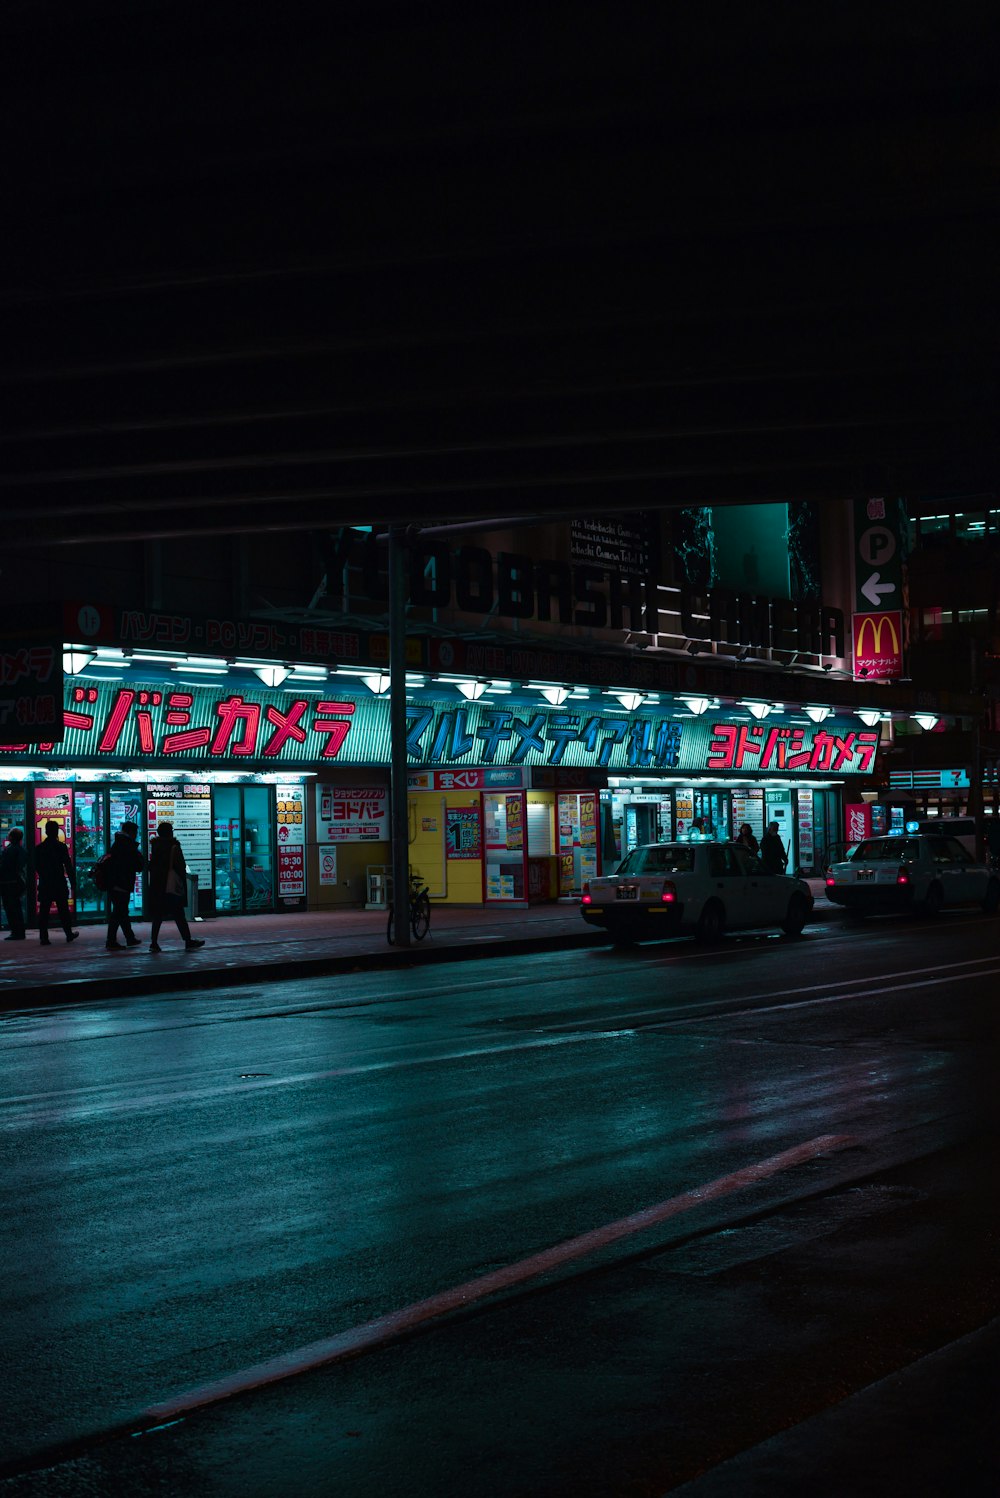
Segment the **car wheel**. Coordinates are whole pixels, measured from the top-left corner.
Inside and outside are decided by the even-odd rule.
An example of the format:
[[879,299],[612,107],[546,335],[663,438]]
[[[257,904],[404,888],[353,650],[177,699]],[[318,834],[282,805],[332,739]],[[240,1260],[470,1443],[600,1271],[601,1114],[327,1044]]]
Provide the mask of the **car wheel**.
[[927,918],[934,918],[940,911],[943,904],[943,894],[940,886],[932,883],[925,898],[918,908],[921,915]]
[[721,939],[725,928],[725,914],[722,906],[717,901],[713,900],[706,904],[696,924],[695,935],[697,940],[707,943],[715,942]]
[[801,895],[794,895],[790,901],[785,919],[782,923],[782,930],[791,937],[798,937],[802,932],[808,918],[808,910],[806,902]]
[[991,880],[987,887],[986,895],[982,903],[982,908],[984,912],[991,915],[996,913],[1000,905],[1000,880]]

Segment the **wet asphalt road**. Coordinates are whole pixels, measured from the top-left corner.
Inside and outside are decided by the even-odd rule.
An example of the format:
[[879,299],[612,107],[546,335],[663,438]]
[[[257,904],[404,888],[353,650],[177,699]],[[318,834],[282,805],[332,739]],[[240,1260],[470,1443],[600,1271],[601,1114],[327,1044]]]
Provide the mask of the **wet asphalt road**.
[[[997,1314],[994,1177],[998,923],[963,912],[926,927],[898,920],[816,929],[802,942],[740,936],[709,952],[678,941],[617,953],[601,949],[194,994],[84,1004],[2,1016],[5,1093],[0,1116],[3,1206],[0,1434],[8,1493],[431,1494],[661,1493],[985,1323]],[[146,1407],[365,1322],[829,1134],[844,1141],[401,1341],[208,1409],[151,1433],[92,1444],[99,1433],[137,1428]]]

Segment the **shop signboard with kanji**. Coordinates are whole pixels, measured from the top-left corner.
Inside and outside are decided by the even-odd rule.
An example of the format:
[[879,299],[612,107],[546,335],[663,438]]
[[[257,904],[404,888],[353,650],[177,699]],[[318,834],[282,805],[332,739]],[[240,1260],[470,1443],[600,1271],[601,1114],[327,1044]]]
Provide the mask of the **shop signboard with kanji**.
[[449,860],[479,860],[482,852],[482,830],[480,812],[477,806],[468,807],[447,807],[446,812],[446,853]]
[[[800,727],[774,721],[732,724],[722,719],[677,720],[668,707],[642,714],[597,703],[574,709],[428,702],[408,705],[406,742],[411,789],[516,789],[533,767],[588,767],[594,771],[665,770],[702,774],[706,772],[863,775],[870,772],[879,733],[858,729],[856,719]],[[37,745],[54,763],[83,767],[213,769],[269,771],[306,765],[329,772],[338,766],[381,767],[390,763],[389,706],[382,698],[297,697],[293,691],[264,693],[209,687],[126,686],[119,682],[76,684],[68,689],[62,741]],[[387,826],[387,791],[344,789],[352,805],[333,815],[333,802],[316,799],[331,810],[318,830],[320,841],[377,840]],[[33,746],[25,739],[0,743],[0,764],[21,761]]]
[[900,611],[855,613],[853,617],[853,666],[855,680],[890,680],[900,677],[903,671],[902,638],[902,615]]
[[305,856],[304,787],[300,784],[280,784],[276,785],[276,826],[278,897],[284,904],[297,904],[305,895]]
[[322,844],[335,843],[371,842],[389,840],[389,798],[387,788],[383,786],[362,787],[321,787],[317,796],[317,840]]

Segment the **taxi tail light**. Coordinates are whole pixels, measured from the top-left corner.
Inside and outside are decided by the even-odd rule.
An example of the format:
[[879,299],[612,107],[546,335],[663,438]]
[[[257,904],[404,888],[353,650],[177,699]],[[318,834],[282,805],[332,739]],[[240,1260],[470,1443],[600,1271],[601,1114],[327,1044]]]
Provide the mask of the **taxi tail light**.
[[825,881],[825,885],[828,887],[833,887],[836,882],[834,876],[831,874],[827,874]]
[[899,867],[896,880],[897,885],[907,885],[910,883],[908,872],[905,867],[901,866]]
[[677,898],[677,893],[676,886],[671,880],[666,880],[663,884],[661,892],[661,902],[666,903],[675,903]]
[[584,883],[581,896],[581,904],[587,904],[592,903],[592,895],[590,889],[589,881]]

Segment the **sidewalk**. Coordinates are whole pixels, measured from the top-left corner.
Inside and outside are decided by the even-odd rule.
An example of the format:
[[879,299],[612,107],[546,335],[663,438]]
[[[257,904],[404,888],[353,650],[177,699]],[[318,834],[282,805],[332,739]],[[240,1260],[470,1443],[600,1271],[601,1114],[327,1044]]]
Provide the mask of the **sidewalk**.
[[[150,954],[148,921],[135,923],[142,945],[117,952],[105,951],[105,926],[79,926],[80,938],[68,947],[59,928],[52,929],[50,946],[40,947],[36,930],[22,943],[0,943],[0,1010],[83,999],[103,999],[187,988],[222,987],[331,973],[601,945],[607,938],[584,925],[576,900],[523,908],[434,906],[431,927],[426,939],[405,949],[387,945],[387,912],[348,909],[327,913],[293,913],[207,919],[192,926],[192,933],[207,944],[196,952],[186,952],[172,923],[161,930],[162,954]],[[809,880],[816,900],[814,922],[840,914],[826,899],[821,879]]]

